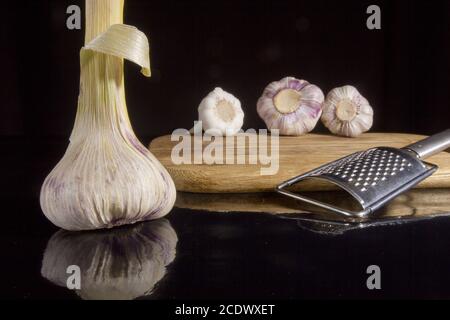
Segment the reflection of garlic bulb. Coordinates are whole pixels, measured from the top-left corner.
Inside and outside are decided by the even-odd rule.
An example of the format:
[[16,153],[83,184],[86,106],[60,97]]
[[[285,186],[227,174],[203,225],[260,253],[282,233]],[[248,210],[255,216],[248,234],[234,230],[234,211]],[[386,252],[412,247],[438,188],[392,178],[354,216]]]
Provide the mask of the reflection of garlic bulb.
[[257,110],[259,115],[265,122],[269,129],[278,129],[280,134],[285,135],[302,135],[312,130],[315,126],[321,115],[324,96],[320,88],[304,80],[299,80],[292,77],[285,77],[279,81],[271,82],[265,89],[262,95],[257,102]]
[[323,111],[321,119],[324,125],[333,133],[339,135],[351,137],[355,137],[368,130],[371,128],[373,121],[373,110],[366,99],[360,94],[356,88],[348,85],[342,87],[336,88],[329,92],[323,106]]
[[162,219],[119,229],[81,233],[73,233],[61,230],[54,234],[49,241],[44,253],[41,275],[57,285],[65,287],[69,276],[66,272],[68,266],[75,265],[80,268],[81,278],[80,289],[77,293],[82,299],[132,299],[151,294],[155,286],[165,275],[167,266],[175,259],[177,239],[176,233],[167,220]]
[[160,217],[168,213],[173,206],[176,194],[174,183],[166,170],[158,161],[137,139],[131,127],[126,108],[123,69],[123,58],[140,64],[145,75],[150,75],[148,41],[144,34],[135,28],[121,24],[123,13],[123,1],[115,0],[88,0],[86,4],[86,45],[81,51],[80,91],[77,114],[68,149],[63,157],[46,179],[42,187],[40,200],[42,209],[47,218],[59,227],[69,230],[84,230],[112,227]]
[[216,88],[206,96],[201,102],[198,108],[199,118],[205,131],[218,135],[234,135],[242,128],[244,116],[240,101],[235,97],[229,93],[226,92],[220,88]]

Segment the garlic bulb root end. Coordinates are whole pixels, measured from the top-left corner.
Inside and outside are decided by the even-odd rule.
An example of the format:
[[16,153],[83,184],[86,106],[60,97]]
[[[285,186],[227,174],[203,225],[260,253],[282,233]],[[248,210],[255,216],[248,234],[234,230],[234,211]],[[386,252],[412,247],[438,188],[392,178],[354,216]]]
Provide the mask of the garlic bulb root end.
[[236,97],[229,93],[218,87],[208,94],[201,102],[198,108],[198,116],[202,124],[205,131],[212,132],[219,135],[234,135],[240,131],[243,125],[244,115],[240,102]]
[[308,81],[297,79],[293,77],[286,77],[280,80],[270,83],[264,90],[257,103],[257,111],[259,115],[264,121],[269,130],[278,129],[281,135],[292,135],[296,136],[305,134],[311,131],[315,126],[320,118],[322,111],[322,104],[324,100],[323,92],[316,86],[309,83]]
[[373,123],[373,110],[366,99],[361,95],[355,87],[347,85],[346,86],[335,88],[329,92],[323,105],[323,111],[321,119],[324,124],[333,134],[350,137],[356,137],[370,129]]

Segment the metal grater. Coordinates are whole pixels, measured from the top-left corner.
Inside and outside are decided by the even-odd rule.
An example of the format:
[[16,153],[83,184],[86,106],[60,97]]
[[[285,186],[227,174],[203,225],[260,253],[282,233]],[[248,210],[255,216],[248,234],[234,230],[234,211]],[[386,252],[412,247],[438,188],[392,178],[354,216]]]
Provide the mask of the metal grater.
[[[421,161],[427,157],[433,155],[450,147],[450,129],[400,149],[388,147],[378,147],[354,153],[284,182],[277,187],[276,191],[282,194],[334,212],[345,216],[356,217],[366,217],[393,198],[417,184],[432,174],[437,170],[438,166]],[[362,209],[358,211],[354,211],[323,202],[286,190],[286,188],[303,180],[312,178],[325,180],[334,184],[346,191],[358,202]]]

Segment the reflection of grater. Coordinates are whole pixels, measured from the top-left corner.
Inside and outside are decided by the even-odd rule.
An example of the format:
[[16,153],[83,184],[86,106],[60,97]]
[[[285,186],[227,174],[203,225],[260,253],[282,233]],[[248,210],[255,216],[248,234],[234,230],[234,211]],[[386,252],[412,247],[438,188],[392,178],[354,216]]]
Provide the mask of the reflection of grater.
[[[444,150],[450,147],[450,129],[400,149],[388,147],[379,147],[355,153],[322,166],[318,168],[284,182],[277,187],[276,191],[282,194],[320,207],[345,216],[364,217],[368,215],[396,196],[412,187],[435,172],[438,166],[420,160]],[[349,193],[359,204],[362,209],[358,211],[352,211],[348,209],[338,207],[297,194],[284,189],[305,179],[321,179],[333,183]]]

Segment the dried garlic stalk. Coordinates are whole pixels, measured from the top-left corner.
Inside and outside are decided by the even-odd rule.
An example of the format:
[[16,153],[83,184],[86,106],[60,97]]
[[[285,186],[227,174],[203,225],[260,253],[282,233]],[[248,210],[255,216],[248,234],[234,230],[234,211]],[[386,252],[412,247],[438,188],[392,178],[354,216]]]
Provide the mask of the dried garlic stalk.
[[42,187],[40,200],[42,209],[47,218],[56,225],[67,230],[81,230],[107,228],[161,217],[168,213],[174,205],[176,193],[173,181],[167,171],[157,160],[137,139],[131,127],[127,112],[124,87],[123,58],[132,61],[141,66],[143,75],[150,76],[149,49],[147,39],[143,33],[131,26],[123,25],[123,0],[86,0],[86,23],[85,46],[81,51],[81,64],[80,87],[77,115],[67,151],[63,157],[46,179]]

